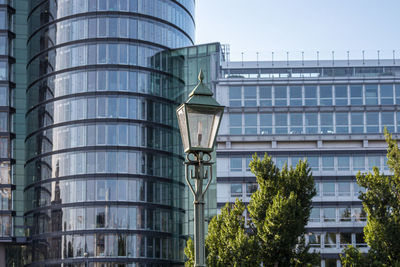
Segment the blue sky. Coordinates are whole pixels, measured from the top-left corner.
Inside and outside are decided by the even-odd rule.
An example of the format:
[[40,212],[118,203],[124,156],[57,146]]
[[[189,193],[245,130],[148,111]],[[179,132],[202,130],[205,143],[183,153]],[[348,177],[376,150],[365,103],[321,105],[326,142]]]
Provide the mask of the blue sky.
[[286,57],[286,51],[290,51],[290,58],[301,57],[301,51],[304,51],[306,59],[316,57],[316,50],[320,51],[320,57],[331,57],[331,51],[335,49],[335,58],[345,58],[348,50],[351,58],[360,58],[364,49],[366,57],[376,58],[379,49],[381,58],[387,57],[391,58],[394,50],[396,50],[396,58],[400,58],[400,0],[196,0],[196,44],[218,41],[224,44],[230,44],[231,52],[231,60],[240,60],[242,51],[245,60],[255,60],[258,51],[260,60],[271,60],[271,51],[274,51],[275,57]]

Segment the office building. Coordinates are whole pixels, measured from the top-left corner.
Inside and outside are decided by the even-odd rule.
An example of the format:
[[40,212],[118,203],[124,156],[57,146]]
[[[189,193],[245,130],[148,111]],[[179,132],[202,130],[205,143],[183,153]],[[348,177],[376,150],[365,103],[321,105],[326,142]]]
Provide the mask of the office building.
[[383,134],[384,127],[394,134],[394,138],[399,138],[400,124],[400,65],[397,60],[377,60],[340,60],[237,62],[222,62],[221,74],[216,86],[218,102],[227,107],[221,124],[217,143],[217,205],[220,210],[225,204],[239,198],[248,203],[251,195],[257,188],[256,180],[248,166],[252,155],[256,152],[262,158],[266,151],[273,159],[278,167],[282,168],[284,164],[295,165],[301,159],[307,159],[314,176],[317,194],[313,199],[313,207],[307,229],[307,241],[313,250],[321,252],[321,266],[340,266],[339,255],[344,246],[351,244],[365,252],[368,248],[363,238],[363,228],[367,219],[357,194],[363,189],[358,187],[355,177],[358,171],[365,172],[371,170],[374,165],[386,174],[390,174],[386,163],[386,145]]

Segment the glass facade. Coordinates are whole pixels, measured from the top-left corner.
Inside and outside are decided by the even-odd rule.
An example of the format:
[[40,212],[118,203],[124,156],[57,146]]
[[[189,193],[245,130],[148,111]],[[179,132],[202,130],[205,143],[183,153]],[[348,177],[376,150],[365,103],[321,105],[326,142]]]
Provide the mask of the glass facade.
[[28,41],[26,135],[26,159],[25,172],[26,224],[32,244],[32,261],[35,266],[52,265],[75,266],[87,262],[92,266],[112,265],[117,263],[122,266],[167,266],[182,265],[185,242],[184,222],[185,218],[185,187],[182,169],[182,150],[175,117],[175,107],[183,101],[188,83],[180,70],[184,68],[182,61],[172,58],[165,50],[193,45],[194,31],[194,1],[141,0],[39,1],[33,0],[28,15]]

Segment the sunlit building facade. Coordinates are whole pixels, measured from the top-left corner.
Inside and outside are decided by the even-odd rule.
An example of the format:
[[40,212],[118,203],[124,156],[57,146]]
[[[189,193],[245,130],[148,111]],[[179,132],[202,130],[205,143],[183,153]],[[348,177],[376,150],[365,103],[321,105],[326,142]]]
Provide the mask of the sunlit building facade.
[[217,84],[217,101],[226,107],[218,138],[217,157],[217,205],[220,210],[225,204],[239,198],[248,203],[251,195],[257,188],[256,181],[248,166],[252,156],[255,152],[262,157],[266,151],[273,159],[280,169],[286,164],[293,166],[301,159],[307,159],[314,176],[317,192],[313,200],[313,207],[308,225],[306,239],[312,249],[321,253],[321,266],[340,266],[339,255],[344,246],[351,244],[364,251],[368,249],[363,237],[366,216],[358,196],[363,189],[358,187],[354,177],[359,171],[363,172],[370,171],[375,166],[388,175],[389,173],[386,163],[386,145],[383,134],[384,126],[397,138],[400,131],[400,64],[393,60],[342,60],[335,61],[243,62],[222,62],[220,79]]

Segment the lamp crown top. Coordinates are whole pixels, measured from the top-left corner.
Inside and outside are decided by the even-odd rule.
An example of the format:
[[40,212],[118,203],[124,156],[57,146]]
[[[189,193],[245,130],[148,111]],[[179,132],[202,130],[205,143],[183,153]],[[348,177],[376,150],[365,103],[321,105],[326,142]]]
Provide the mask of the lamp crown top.
[[189,97],[191,97],[195,95],[210,96],[214,95],[213,94],[211,90],[203,83],[204,78],[204,74],[201,68],[198,75],[198,79],[199,81],[198,83],[191,93],[190,92]]
[[198,76],[198,79],[201,84],[202,83],[204,78],[204,75],[202,70],[201,68]]

